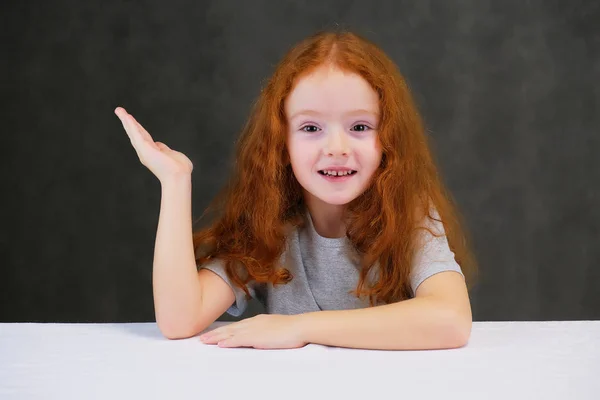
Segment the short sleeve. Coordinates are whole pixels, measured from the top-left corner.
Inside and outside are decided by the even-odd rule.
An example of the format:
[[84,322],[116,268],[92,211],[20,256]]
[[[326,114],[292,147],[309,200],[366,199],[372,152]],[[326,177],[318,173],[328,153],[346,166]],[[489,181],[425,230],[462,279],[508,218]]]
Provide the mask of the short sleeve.
[[[248,301],[246,298],[246,293],[240,288],[233,284],[226,274],[225,268],[223,260],[216,258],[207,262],[200,267],[200,269],[207,269],[212,271],[221,277],[232,289],[235,295],[235,301],[232,305],[226,312],[232,316],[237,317],[243,314],[247,307]],[[253,285],[249,282],[248,287],[251,297],[255,298],[256,296],[255,289]]]
[[[414,297],[420,284],[425,280],[435,274],[446,271],[455,271],[464,276],[460,266],[456,261],[454,255],[449,246],[443,225],[441,222],[425,217],[426,222],[423,224],[439,237],[434,236],[427,229],[420,229],[418,239],[419,246],[416,251],[413,260],[410,282]],[[439,220],[439,215],[435,209],[433,209],[431,216]]]

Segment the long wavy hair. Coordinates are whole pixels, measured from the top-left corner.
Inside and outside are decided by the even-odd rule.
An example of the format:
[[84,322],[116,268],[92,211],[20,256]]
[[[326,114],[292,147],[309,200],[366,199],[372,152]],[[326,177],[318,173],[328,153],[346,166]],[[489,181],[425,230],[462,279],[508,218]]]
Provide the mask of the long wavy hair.
[[[357,288],[350,292],[358,297],[368,296],[370,304],[395,302],[412,297],[409,278],[415,250],[422,245],[415,233],[421,229],[426,229],[435,236],[440,236],[423,225],[424,217],[442,223],[450,247],[466,278],[468,287],[472,285],[477,267],[462,220],[450,194],[443,185],[433,158],[423,124],[405,80],[394,63],[377,45],[354,32],[322,31],[300,42],[285,55],[262,90],[236,143],[236,151],[231,178],[209,205],[200,218],[211,210],[215,216],[210,225],[194,232],[193,239],[197,267],[213,258],[223,260],[228,277],[249,296],[246,285],[252,280],[258,283],[285,284],[294,278],[285,265],[278,265],[289,231],[304,224],[304,201],[301,186],[293,174],[286,146],[288,125],[283,105],[298,79],[325,65],[332,65],[343,71],[356,73],[366,80],[379,96],[380,114],[378,133],[382,149],[382,162],[364,193],[345,206],[347,235],[359,255],[361,270]],[[373,282],[367,277],[374,272],[378,278]],[[433,206],[438,215],[431,215]]]

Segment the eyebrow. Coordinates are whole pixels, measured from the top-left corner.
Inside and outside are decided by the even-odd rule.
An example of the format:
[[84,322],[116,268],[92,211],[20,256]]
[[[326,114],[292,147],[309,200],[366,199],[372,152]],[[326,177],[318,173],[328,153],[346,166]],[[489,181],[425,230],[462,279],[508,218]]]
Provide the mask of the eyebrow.
[[[345,113],[342,115],[347,116],[360,115],[365,114],[369,114],[373,116],[378,117],[378,113],[374,111],[371,111],[363,109],[356,109],[358,110],[353,110]],[[290,120],[302,115],[313,116],[319,116],[323,115],[319,112],[315,110],[305,109],[307,110],[301,110],[293,114],[290,118]]]

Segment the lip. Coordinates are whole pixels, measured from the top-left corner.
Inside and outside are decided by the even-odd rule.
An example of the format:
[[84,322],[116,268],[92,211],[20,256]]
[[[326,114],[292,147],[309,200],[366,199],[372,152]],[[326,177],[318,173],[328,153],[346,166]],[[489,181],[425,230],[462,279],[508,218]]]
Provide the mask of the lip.
[[327,170],[332,171],[337,171],[335,172],[342,171],[356,171],[356,170],[351,168],[339,166],[331,166],[329,167],[325,167],[318,170],[321,171]]

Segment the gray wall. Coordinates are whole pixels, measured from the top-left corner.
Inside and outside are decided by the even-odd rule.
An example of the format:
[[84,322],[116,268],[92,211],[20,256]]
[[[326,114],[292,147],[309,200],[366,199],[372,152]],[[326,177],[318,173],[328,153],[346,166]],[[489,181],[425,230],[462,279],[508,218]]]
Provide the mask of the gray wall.
[[[197,217],[224,182],[235,139],[264,80],[288,47],[320,28],[342,25],[375,40],[398,64],[412,88],[433,139],[442,174],[465,215],[481,266],[480,281],[471,294],[475,320],[535,320],[598,319],[600,315],[600,231],[599,90],[600,66],[600,10],[596,0],[562,1],[424,1],[201,1],[87,2],[65,0],[3,3],[1,15],[4,37],[2,63],[2,169],[0,321],[153,321],[151,269],[160,198],[159,181],[140,163],[113,110],[118,104],[129,109],[157,139],[187,154],[194,163],[193,214]],[[261,311],[255,304],[248,315]]]

